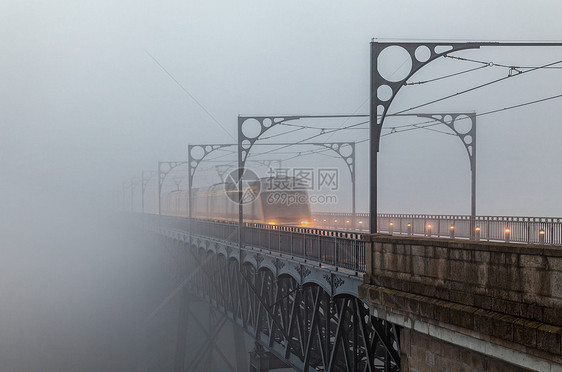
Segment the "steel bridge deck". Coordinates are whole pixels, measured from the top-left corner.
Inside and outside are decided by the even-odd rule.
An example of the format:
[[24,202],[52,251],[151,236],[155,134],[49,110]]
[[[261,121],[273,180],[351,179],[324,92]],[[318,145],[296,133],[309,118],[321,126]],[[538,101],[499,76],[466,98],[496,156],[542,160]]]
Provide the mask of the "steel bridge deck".
[[215,308],[242,328],[276,357],[300,371],[316,370],[333,371],[400,371],[399,329],[390,323],[370,316],[368,305],[358,298],[358,287],[361,282],[364,265],[364,246],[358,234],[324,231],[313,234],[305,229],[277,229],[259,226],[247,226],[244,237],[247,243],[241,249],[237,240],[237,225],[208,221],[190,221],[193,234],[189,235],[188,219],[144,215],[147,229],[166,238],[168,248],[175,250],[178,257],[183,256],[182,262],[190,262],[185,274],[191,278],[188,285],[191,291],[210,302]]

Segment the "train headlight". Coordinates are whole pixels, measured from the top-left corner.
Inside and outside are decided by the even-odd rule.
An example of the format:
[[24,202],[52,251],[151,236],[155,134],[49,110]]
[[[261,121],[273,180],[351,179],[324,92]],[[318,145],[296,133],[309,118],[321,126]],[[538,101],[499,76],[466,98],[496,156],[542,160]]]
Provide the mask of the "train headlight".
[[268,222],[268,225],[276,225],[276,223],[272,221]]
[[304,226],[305,226],[309,225],[309,221],[305,220],[301,220],[303,221],[300,221],[300,224]]

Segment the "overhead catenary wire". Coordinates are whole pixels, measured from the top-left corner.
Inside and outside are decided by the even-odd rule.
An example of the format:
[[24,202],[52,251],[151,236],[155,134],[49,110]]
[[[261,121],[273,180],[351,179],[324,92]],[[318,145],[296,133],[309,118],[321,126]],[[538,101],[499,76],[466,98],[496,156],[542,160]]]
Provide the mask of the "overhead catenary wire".
[[[279,152],[275,149],[268,151],[253,154],[253,156],[258,156],[273,152],[278,155],[284,154],[288,154],[291,155],[296,153],[299,154],[309,154],[321,152],[329,151],[332,149],[328,148],[324,148],[326,147],[323,148],[307,150],[304,150],[288,152]],[[292,144],[290,146],[294,145],[296,144]],[[282,159],[285,160],[289,160],[287,159]],[[309,145],[313,145],[315,144],[311,144]]]
[[[435,119],[416,123],[390,127],[382,128],[391,132],[380,135],[383,137],[393,134],[414,130],[423,129],[454,136],[456,134],[429,128],[435,126],[440,125],[443,123]],[[303,151],[283,152],[278,151],[291,146],[295,144],[287,144],[275,149],[263,152],[251,154],[254,156],[259,156],[274,152],[278,154],[297,154],[283,160],[287,161],[301,156],[305,156],[319,153],[323,155],[331,156],[323,153],[331,150],[328,148],[323,148]],[[539,103],[559,98],[562,98],[562,93],[556,95],[534,100],[513,105],[480,113],[474,115],[477,117],[483,116],[522,107]],[[305,129],[312,129],[321,130],[321,132],[295,143],[302,143],[310,139],[342,130],[351,129],[360,125],[368,123],[369,122],[362,122],[341,128],[335,128],[327,132],[324,128],[308,127]],[[237,152],[226,148],[220,148],[221,151],[228,152],[226,153],[205,161],[215,162],[219,159]],[[360,144],[369,141],[368,138],[354,142]],[[469,118],[467,117],[456,119],[459,120],[465,120]],[[262,145],[268,145],[275,146],[275,144],[269,144],[265,143]],[[360,128],[364,130],[369,128]],[[331,157],[337,158],[335,155]]]
[[[475,117],[479,117],[518,108],[535,104],[559,98],[562,98],[562,93],[557,95],[551,96],[535,100],[501,108],[475,114]],[[396,126],[384,129],[390,129],[391,132],[381,135],[381,137],[397,133],[419,129],[426,129],[429,127],[438,125],[443,124],[436,119],[423,123],[409,124],[401,126]],[[469,117],[464,117],[456,120],[465,120],[469,119]],[[422,124],[429,123],[426,125]]]
[[407,83],[409,82],[405,82],[404,85],[405,86],[419,85],[428,83],[441,80],[452,77],[467,73],[476,71],[485,68],[490,67],[487,65],[483,65],[485,66],[481,66],[458,72],[435,78],[422,81]]
[[[426,120],[422,122],[384,128],[386,130],[390,130],[390,132],[380,135],[383,137],[393,134],[408,131],[420,129],[430,130],[441,133],[454,136],[456,134],[429,128],[433,126],[441,125],[443,123],[435,119],[430,120]],[[539,103],[559,98],[562,98],[562,94],[552,96],[543,98],[510,106],[481,113],[474,115],[477,117],[488,115],[517,108]],[[273,152],[280,154],[284,153],[276,151],[293,145],[290,145],[284,145],[280,148],[258,153],[251,155],[256,156],[264,155]],[[329,149],[325,148],[323,149],[309,150],[309,154],[328,151]],[[369,140],[369,138],[354,142],[357,144],[363,143]],[[329,134],[324,132],[317,134],[311,137],[318,137],[322,135]],[[343,128],[335,128],[334,131],[349,129],[347,126]],[[361,125],[369,122],[363,122],[349,126],[351,127]],[[311,138],[310,136],[309,138],[303,140],[295,143],[301,143]],[[300,151],[300,155],[308,153],[304,151]],[[460,120],[466,120],[468,117],[457,119]],[[295,156],[285,160],[289,160],[298,156]]]
[[187,90],[168,70],[149,52],[146,49],[145,51],[154,62],[174,81],[180,88],[183,91],[207,114],[217,125],[233,139],[235,139],[233,135],[216,119],[214,115]]
[[[485,65],[491,67],[499,67],[513,69],[530,69],[537,68],[537,66],[526,66],[512,65],[508,65],[500,63],[493,62],[489,62],[463,57],[448,55],[444,55],[444,57],[456,60],[471,62]],[[562,69],[562,66],[547,66],[549,67],[544,67],[544,69]]]
[[[391,132],[382,135],[381,138],[391,134],[420,129],[424,129],[448,135],[456,136],[456,134],[429,128],[430,127],[443,124],[435,119],[418,123],[410,124],[398,127],[384,128],[387,129],[391,129]],[[283,161],[288,161],[300,157],[318,154],[337,159],[339,156],[325,154],[332,149],[323,147],[323,148],[300,151],[286,152],[275,152],[278,154],[296,154],[294,155],[283,159]],[[535,104],[559,98],[562,98],[562,94],[552,96],[543,98],[506,107],[488,111],[478,114],[474,114],[478,117],[492,114],[517,108]],[[274,152],[278,149],[276,149],[252,155],[259,156],[268,153]],[[368,138],[354,142],[357,145],[368,141],[371,139]],[[204,168],[200,171],[209,171],[214,170],[214,168]],[[232,161],[226,164],[236,166],[236,161]],[[206,161],[211,162],[217,162],[217,157]],[[459,118],[458,120],[465,120],[469,117]]]
[[[292,144],[287,144],[275,149],[268,151],[263,152],[259,155],[264,155],[273,152],[298,144],[302,143],[315,138],[332,133],[351,128],[368,123],[368,121],[365,122],[357,123],[349,126],[338,128],[329,129],[323,128],[311,127],[308,129],[313,129],[320,130],[320,133],[313,135],[298,141]],[[254,156],[257,154],[253,154]],[[270,144],[273,145],[275,144]]]
[[510,75],[484,83],[468,89],[452,94],[421,104],[389,114],[390,115],[395,115],[404,113],[439,102],[479,89],[505,80],[511,78],[518,76],[544,68],[550,66],[562,63],[562,59],[558,61],[554,62],[541,66],[524,71],[519,72],[519,73],[514,75]]
[[307,125],[291,123],[284,122],[279,124],[280,125],[286,126],[299,127],[303,129],[312,129],[328,131],[336,130],[349,129],[356,127],[360,125],[367,124],[370,122],[368,121],[364,121],[357,123],[346,126],[340,127],[319,127]]
[[304,129],[306,129],[301,127],[299,128],[293,129],[285,132],[272,135],[260,138],[262,139],[262,140],[274,138],[281,136],[299,131]]

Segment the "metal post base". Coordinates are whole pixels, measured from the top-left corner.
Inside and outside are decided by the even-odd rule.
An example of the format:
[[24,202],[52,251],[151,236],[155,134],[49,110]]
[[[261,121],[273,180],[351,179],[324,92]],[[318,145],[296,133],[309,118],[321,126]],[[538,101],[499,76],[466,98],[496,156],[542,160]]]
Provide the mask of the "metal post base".
[[272,370],[284,368],[290,368],[290,366],[276,357],[275,355],[270,352],[265,350],[263,346],[257,342],[256,342],[253,350],[249,352],[250,356],[250,365],[249,372],[266,372]]

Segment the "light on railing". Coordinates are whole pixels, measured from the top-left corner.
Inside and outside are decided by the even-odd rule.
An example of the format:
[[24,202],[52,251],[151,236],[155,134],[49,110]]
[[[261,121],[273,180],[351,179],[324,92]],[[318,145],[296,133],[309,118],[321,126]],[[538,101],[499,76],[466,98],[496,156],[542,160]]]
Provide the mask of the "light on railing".
[[339,221],[336,219],[335,218],[334,223],[337,223]]
[[359,221],[359,224],[363,224],[363,221]]
[[413,224],[409,223],[407,225],[407,235],[410,236],[412,235],[412,225]]
[[426,233],[427,237],[431,237],[432,233],[431,228],[432,230],[432,225],[430,224],[429,223],[426,227]]
[[506,227],[504,231],[505,238],[505,242],[509,242],[510,241],[510,237],[511,231],[509,227]]
[[476,226],[475,229],[475,240],[478,241],[480,240],[480,236],[481,228],[478,226]]
[[276,225],[276,223],[272,221],[268,222],[268,225]]
[[546,230],[542,229],[540,230],[539,231],[539,244],[544,244],[545,242],[545,231]]
[[350,221],[348,220],[346,220],[346,223],[350,223]]
[[449,235],[451,239],[454,239],[455,235],[455,226],[453,225],[451,225],[449,229]]
[[309,221],[303,220],[299,222],[301,223],[300,224],[304,226],[309,225]]
[[391,220],[391,222],[389,222],[389,234],[391,234],[392,235],[394,231],[394,224]]

